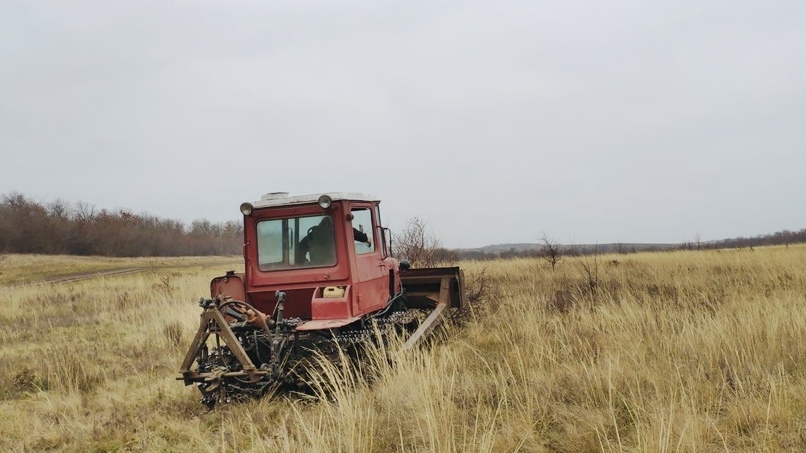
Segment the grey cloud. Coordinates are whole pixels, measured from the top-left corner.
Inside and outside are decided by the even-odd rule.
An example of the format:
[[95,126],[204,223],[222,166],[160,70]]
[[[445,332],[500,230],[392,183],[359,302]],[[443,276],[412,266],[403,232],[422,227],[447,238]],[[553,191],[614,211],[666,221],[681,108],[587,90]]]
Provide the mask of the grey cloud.
[[17,190],[37,198],[83,200],[108,208],[123,207],[181,219],[236,220],[238,203],[278,189],[300,193],[346,189],[374,193],[384,198],[385,217],[398,228],[412,215],[426,216],[447,246],[467,246],[536,240],[541,230],[575,242],[680,241],[699,233],[704,240],[805,227],[806,213],[792,208],[806,188],[798,170],[806,164],[804,128],[806,37],[798,21],[806,7],[798,2],[561,2],[237,2],[86,2],[7,2],[0,5],[0,148],[4,159],[1,193]]

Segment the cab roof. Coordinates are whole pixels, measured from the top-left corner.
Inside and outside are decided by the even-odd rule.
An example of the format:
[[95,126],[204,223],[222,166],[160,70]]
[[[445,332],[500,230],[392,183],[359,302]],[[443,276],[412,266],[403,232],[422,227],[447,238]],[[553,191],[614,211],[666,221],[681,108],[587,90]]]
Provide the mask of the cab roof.
[[256,208],[260,208],[280,206],[286,206],[316,203],[321,195],[328,195],[334,201],[344,200],[357,201],[366,201],[371,202],[380,201],[377,197],[367,194],[348,192],[333,192],[291,196],[288,192],[271,192],[263,195],[260,200],[256,201],[251,204]]

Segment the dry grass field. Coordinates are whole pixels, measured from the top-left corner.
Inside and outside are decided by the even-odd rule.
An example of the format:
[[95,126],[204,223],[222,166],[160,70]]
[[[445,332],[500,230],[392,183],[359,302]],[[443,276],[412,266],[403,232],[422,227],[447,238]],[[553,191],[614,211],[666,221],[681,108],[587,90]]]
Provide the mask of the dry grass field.
[[[238,258],[111,262],[63,257],[4,256],[0,263],[0,389],[0,451],[375,452],[745,452],[806,451],[806,246],[745,250],[656,253],[564,259],[554,272],[535,260],[460,263],[470,281],[483,274],[492,287],[485,298],[474,306],[461,329],[449,329],[429,346],[402,354],[395,349],[369,351],[365,369],[374,376],[370,383],[347,370],[331,369],[322,378],[326,400],[288,395],[221,407],[209,413],[199,402],[196,391],[173,378],[198,322],[197,299],[206,294],[210,277],[242,266]],[[24,265],[44,281],[66,266],[89,268],[145,268],[142,272],[53,285],[20,287],[17,283]]]

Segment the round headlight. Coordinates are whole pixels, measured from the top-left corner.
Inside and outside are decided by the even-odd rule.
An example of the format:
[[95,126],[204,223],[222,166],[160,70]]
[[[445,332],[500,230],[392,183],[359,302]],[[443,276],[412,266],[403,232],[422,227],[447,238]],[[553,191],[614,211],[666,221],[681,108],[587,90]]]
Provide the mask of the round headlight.
[[331,197],[327,195],[321,195],[318,199],[318,203],[320,207],[324,209],[328,209],[331,205],[332,201]]
[[248,216],[252,214],[253,210],[253,206],[251,203],[245,202],[240,205],[240,210],[244,216]]

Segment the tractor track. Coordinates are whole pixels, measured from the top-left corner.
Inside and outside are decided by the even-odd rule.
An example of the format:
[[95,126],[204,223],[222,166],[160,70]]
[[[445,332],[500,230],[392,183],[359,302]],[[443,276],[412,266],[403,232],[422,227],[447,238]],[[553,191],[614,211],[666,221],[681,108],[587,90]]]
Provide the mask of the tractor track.
[[103,277],[118,276],[150,271],[156,271],[170,269],[192,267],[211,267],[221,265],[217,263],[215,264],[201,264],[170,265],[158,266],[136,267],[85,273],[49,278],[44,280],[27,282],[26,283],[5,285],[0,284],[0,287],[7,289],[15,289],[41,287],[66,283],[71,283],[89,280]]
[[10,286],[12,288],[40,287],[64,283],[69,283],[83,281],[102,277],[122,275],[136,273],[145,271],[150,268],[139,267],[137,268],[129,268],[104,271],[66,276],[52,278],[41,281],[32,282]]

